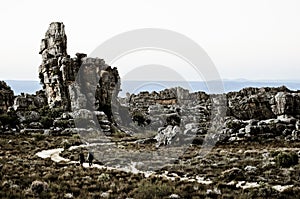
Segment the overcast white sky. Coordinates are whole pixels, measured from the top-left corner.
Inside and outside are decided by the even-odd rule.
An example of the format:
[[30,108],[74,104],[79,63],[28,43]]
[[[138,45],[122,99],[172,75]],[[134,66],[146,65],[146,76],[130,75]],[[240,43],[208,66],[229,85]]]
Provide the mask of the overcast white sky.
[[208,0],[204,1],[198,0],[190,0],[186,1],[180,0],[138,0],[76,1],[69,1],[53,0],[49,1],[33,0],[12,0],[1,2],[0,11],[1,30],[0,35],[0,64],[1,70],[0,79],[38,80],[38,67],[41,62],[41,57],[38,53],[40,43],[51,21],[61,21],[65,23],[68,40],[68,53],[73,57],[78,52],[90,53],[100,44],[113,36],[123,32],[139,28],[162,28],[172,30],[183,34],[195,41],[206,51],[215,64],[222,78],[231,79],[244,78],[254,80],[262,79],[273,80],[299,80],[300,68],[300,0]]

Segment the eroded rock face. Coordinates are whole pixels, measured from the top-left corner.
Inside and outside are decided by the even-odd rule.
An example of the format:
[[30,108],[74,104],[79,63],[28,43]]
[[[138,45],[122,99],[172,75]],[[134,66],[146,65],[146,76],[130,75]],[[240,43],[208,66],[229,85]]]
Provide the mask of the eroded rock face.
[[104,111],[110,118],[112,116],[111,109],[111,104],[116,98],[120,89],[120,78],[118,72],[116,68],[112,68],[105,63],[103,59],[95,58],[83,58],[80,70],[78,72],[76,81],[69,85],[68,89],[70,97],[72,110],[76,110],[84,108]]
[[300,110],[300,93],[283,92],[279,92],[275,95],[274,99],[275,103],[272,107],[272,111],[277,115],[293,115],[298,118],[299,118]]
[[60,106],[67,110],[70,109],[70,102],[69,98],[68,87],[71,82],[75,80],[75,76],[80,66],[82,55],[75,57],[77,58],[71,59],[67,54],[67,38],[65,32],[63,23],[54,22],[50,24],[50,25],[45,35],[45,37],[41,42],[40,52],[39,52],[42,56],[42,63],[39,68],[39,77],[42,84],[47,97],[48,104],[52,107],[56,107]]
[[43,59],[42,63],[39,69],[39,76],[47,97],[48,104],[52,107],[61,107],[67,111],[83,109],[103,110],[111,119],[111,102],[118,94],[120,87],[119,75],[116,68],[112,68],[105,63],[103,59],[95,58],[87,58],[87,55],[82,53],[77,53],[75,58],[71,58],[67,53],[67,36],[66,36],[63,23],[55,22],[50,24],[43,40],[42,38],[40,53]]
[[228,108],[226,122],[226,126],[223,133],[229,136],[229,141],[235,141],[248,139],[252,140],[263,139],[273,139],[277,137],[288,140],[293,139],[298,139],[296,134],[300,117],[299,105],[300,103],[299,99],[300,93],[299,91],[292,91],[283,86],[276,88],[245,88],[238,92],[232,92],[227,94],[228,100]]
[[14,95],[13,91],[11,89],[4,81],[0,81],[0,114],[3,113],[5,113],[8,109],[9,107],[13,105]]
[[228,116],[233,116],[238,119],[244,120],[255,119],[260,119],[258,120],[274,118],[281,115],[286,115],[293,116],[299,118],[300,112],[300,93],[290,90],[283,86],[278,88],[245,88],[238,92],[231,92],[227,94],[228,104]]
[[[114,104],[120,89],[120,78],[117,69],[107,65],[103,59],[97,58],[90,58],[85,54],[77,52],[76,57],[72,58],[67,54],[67,37],[65,33],[64,24],[59,22],[53,22],[50,25],[45,35],[45,37],[41,42],[40,54],[42,55],[42,63],[39,68],[39,77],[46,95],[47,101],[50,108],[59,108],[65,111],[72,111],[75,118],[75,124],[82,125],[81,118],[79,113],[86,112],[92,113],[96,111],[102,111],[105,115],[104,119],[110,122],[103,121],[99,121],[101,125],[105,124],[105,131],[111,130],[106,126],[110,126],[114,121],[111,104]],[[98,118],[95,114],[94,118],[85,118],[88,125],[95,123],[94,119]],[[61,123],[56,118],[55,123],[56,124]]]

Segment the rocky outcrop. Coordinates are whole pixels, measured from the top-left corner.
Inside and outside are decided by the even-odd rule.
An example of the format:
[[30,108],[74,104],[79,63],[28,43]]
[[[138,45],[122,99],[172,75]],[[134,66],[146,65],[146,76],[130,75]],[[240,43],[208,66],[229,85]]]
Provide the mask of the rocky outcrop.
[[[142,92],[138,94],[131,94],[126,101],[134,123],[141,126],[145,129],[152,131],[157,131],[157,135],[153,139],[157,141],[157,146],[180,143],[184,140],[192,142],[196,135],[202,137],[207,131],[209,124],[210,114],[209,110],[210,110],[211,101],[210,96],[203,92],[199,92],[191,93],[187,90],[179,87],[168,89],[157,92]],[[175,137],[178,137],[176,143],[172,141]]]
[[81,59],[84,55],[78,54],[76,58],[72,59],[68,56],[67,51],[67,36],[66,36],[63,23],[54,22],[50,24],[49,28],[46,33],[44,39],[42,39],[39,53],[42,55],[42,63],[39,68],[39,77],[42,84],[47,97],[48,104],[52,107],[56,107],[60,106],[67,110],[71,109],[70,108],[70,103],[68,90],[68,86],[75,80],[76,74],[81,64]]
[[11,89],[4,81],[0,81],[0,114],[3,113],[5,113],[8,109],[9,107],[13,105],[14,95],[13,91]]
[[297,127],[300,117],[299,105],[300,103],[299,99],[300,93],[299,91],[292,91],[283,86],[276,88],[245,88],[238,92],[232,92],[227,94],[228,102],[228,108],[227,115],[230,116],[226,118],[225,128],[222,133],[226,134],[230,141],[247,140],[273,139],[277,137],[289,140],[295,140],[299,139]]
[[[90,85],[94,87],[94,94],[96,90],[97,105],[100,107],[110,103],[112,96],[112,90],[118,91],[120,87],[118,72],[116,68],[112,68],[105,63],[103,59],[95,58],[86,58],[87,55],[82,53],[77,53],[75,58],[71,58],[67,53],[67,36],[66,36],[63,23],[53,22],[47,31],[44,39],[42,39],[40,51],[43,60],[41,65],[39,68],[39,76],[47,97],[48,103],[51,107],[63,107],[67,110],[71,110],[71,104],[76,107],[76,99],[74,99],[74,104],[71,98],[76,96],[71,96],[74,91],[74,86],[72,86],[78,76],[78,71],[81,79],[76,83],[80,83],[81,89],[90,89]],[[87,100],[79,98],[78,97],[79,103],[85,103]],[[91,83],[96,83],[95,85],[91,85]]]
[[[174,136],[179,134],[185,135],[185,139],[189,136],[203,137],[208,132],[210,127],[219,126],[218,129],[212,129],[216,133],[220,133],[218,137],[222,137],[223,140],[236,141],[240,140],[271,139],[278,137],[282,137],[284,139],[295,140],[299,139],[300,108],[299,91],[292,91],[283,86],[276,88],[246,88],[236,92],[231,92],[226,95],[227,102],[222,100],[222,95],[209,95],[202,92],[191,93],[181,88],[174,88],[152,93],[144,92],[131,95],[128,101],[133,121],[140,125],[149,126],[150,129],[158,132],[155,138],[159,145],[170,143]],[[177,129],[177,127],[181,128],[174,133],[173,129]],[[223,111],[227,112],[221,117]],[[215,126],[216,122],[220,125]]]
[[286,92],[278,92],[274,97],[274,101],[275,101],[274,105],[272,107],[272,111],[273,111],[275,115],[284,115],[295,116],[296,118],[300,118],[300,93]]
[[261,120],[262,119],[268,119],[275,118],[281,115],[287,115],[299,118],[300,114],[300,92],[292,91],[283,86],[278,88],[245,88],[238,92],[231,92],[227,94],[228,104],[228,111],[227,115],[232,116],[238,119],[244,120],[255,119]]
[[22,94],[15,97],[13,107],[15,111],[25,111],[30,109],[31,110],[36,110],[41,108],[47,105],[47,100],[44,92],[42,91],[37,91],[35,95],[31,94],[27,94],[21,93]]
[[10,87],[3,81],[0,81],[0,133],[4,132],[9,133],[11,130],[16,131],[17,129],[18,119],[16,114],[12,107],[14,100],[14,94]]
[[[67,37],[65,33],[64,24],[59,22],[53,22],[50,25],[45,35],[45,37],[41,42],[40,53],[42,56],[42,63],[39,68],[39,77],[46,95],[48,105],[52,108],[60,108],[66,111],[80,112],[83,109],[92,113],[95,111],[103,111],[110,124],[114,122],[111,106],[116,98],[120,89],[120,78],[117,69],[107,65],[103,59],[95,58],[90,58],[85,54],[77,52],[76,57],[72,58],[67,54]],[[107,121],[102,121],[102,124],[108,125]],[[75,117],[80,114],[73,113]],[[77,118],[80,123],[82,118]]]

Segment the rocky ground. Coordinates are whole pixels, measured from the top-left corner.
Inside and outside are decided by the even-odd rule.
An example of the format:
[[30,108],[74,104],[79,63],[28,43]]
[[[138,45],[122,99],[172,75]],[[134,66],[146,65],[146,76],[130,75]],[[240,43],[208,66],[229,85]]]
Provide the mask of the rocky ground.
[[[42,159],[35,154],[44,150],[60,148],[66,149],[59,155],[72,161],[78,161],[78,154],[82,149],[86,155],[89,150],[83,146],[69,151],[68,147],[82,145],[79,135],[67,136],[49,136],[37,134],[33,135],[0,135],[0,165],[1,171],[0,198],[7,198],[300,198],[300,166],[298,159],[300,148],[300,141],[266,141],[262,143],[256,142],[233,142],[229,144],[217,144],[207,156],[200,158],[197,154],[201,146],[197,145],[191,145],[184,155],[172,164],[167,165],[149,176],[142,173],[123,171],[119,169],[109,169],[104,167],[82,167],[78,164],[63,161],[55,162],[49,158]],[[139,144],[140,149],[149,150],[154,147],[150,144]],[[122,145],[129,148],[137,148],[130,145],[125,146],[125,141]],[[103,164],[96,160],[95,165]]]

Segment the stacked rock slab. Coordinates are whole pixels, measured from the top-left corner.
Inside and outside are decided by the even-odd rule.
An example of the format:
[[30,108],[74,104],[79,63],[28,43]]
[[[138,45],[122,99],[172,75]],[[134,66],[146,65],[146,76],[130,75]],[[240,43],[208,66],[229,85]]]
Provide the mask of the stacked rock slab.
[[64,24],[59,22],[53,22],[50,25],[41,44],[40,51],[43,61],[39,68],[39,76],[44,90],[46,94],[47,100],[50,107],[60,107],[67,111],[85,109],[96,111],[103,111],[112,122],[112,116],[111,105],[114,98],[116,98],[120,88],[119,74],[116,68],[112,68],[105,63],[103,59],[95,58],[88,58],[86,54],[77,53],[75,58],[71,58],[67,53],[67,38],[65,31]]
[[71,59],[67,54],[67,38],[64,29],[64,24],[55,22],[50,24],[50,26],[45,35],[45,38],[41,40],[40,52],[39,52],[42,56],[42,63],[39,68],[39,76],[47,97],[48,103],[51,107],[59,106],[65,109],[70,109],[69,97],[67,89],[68,87],[68,82],[74,80],[74,73],[77,69],[73,59]]
[[13,91],[11,89],[4,81],[0,81],[0,113],[5,113],[8,109],[9,107],[13,105],[14,95]]

